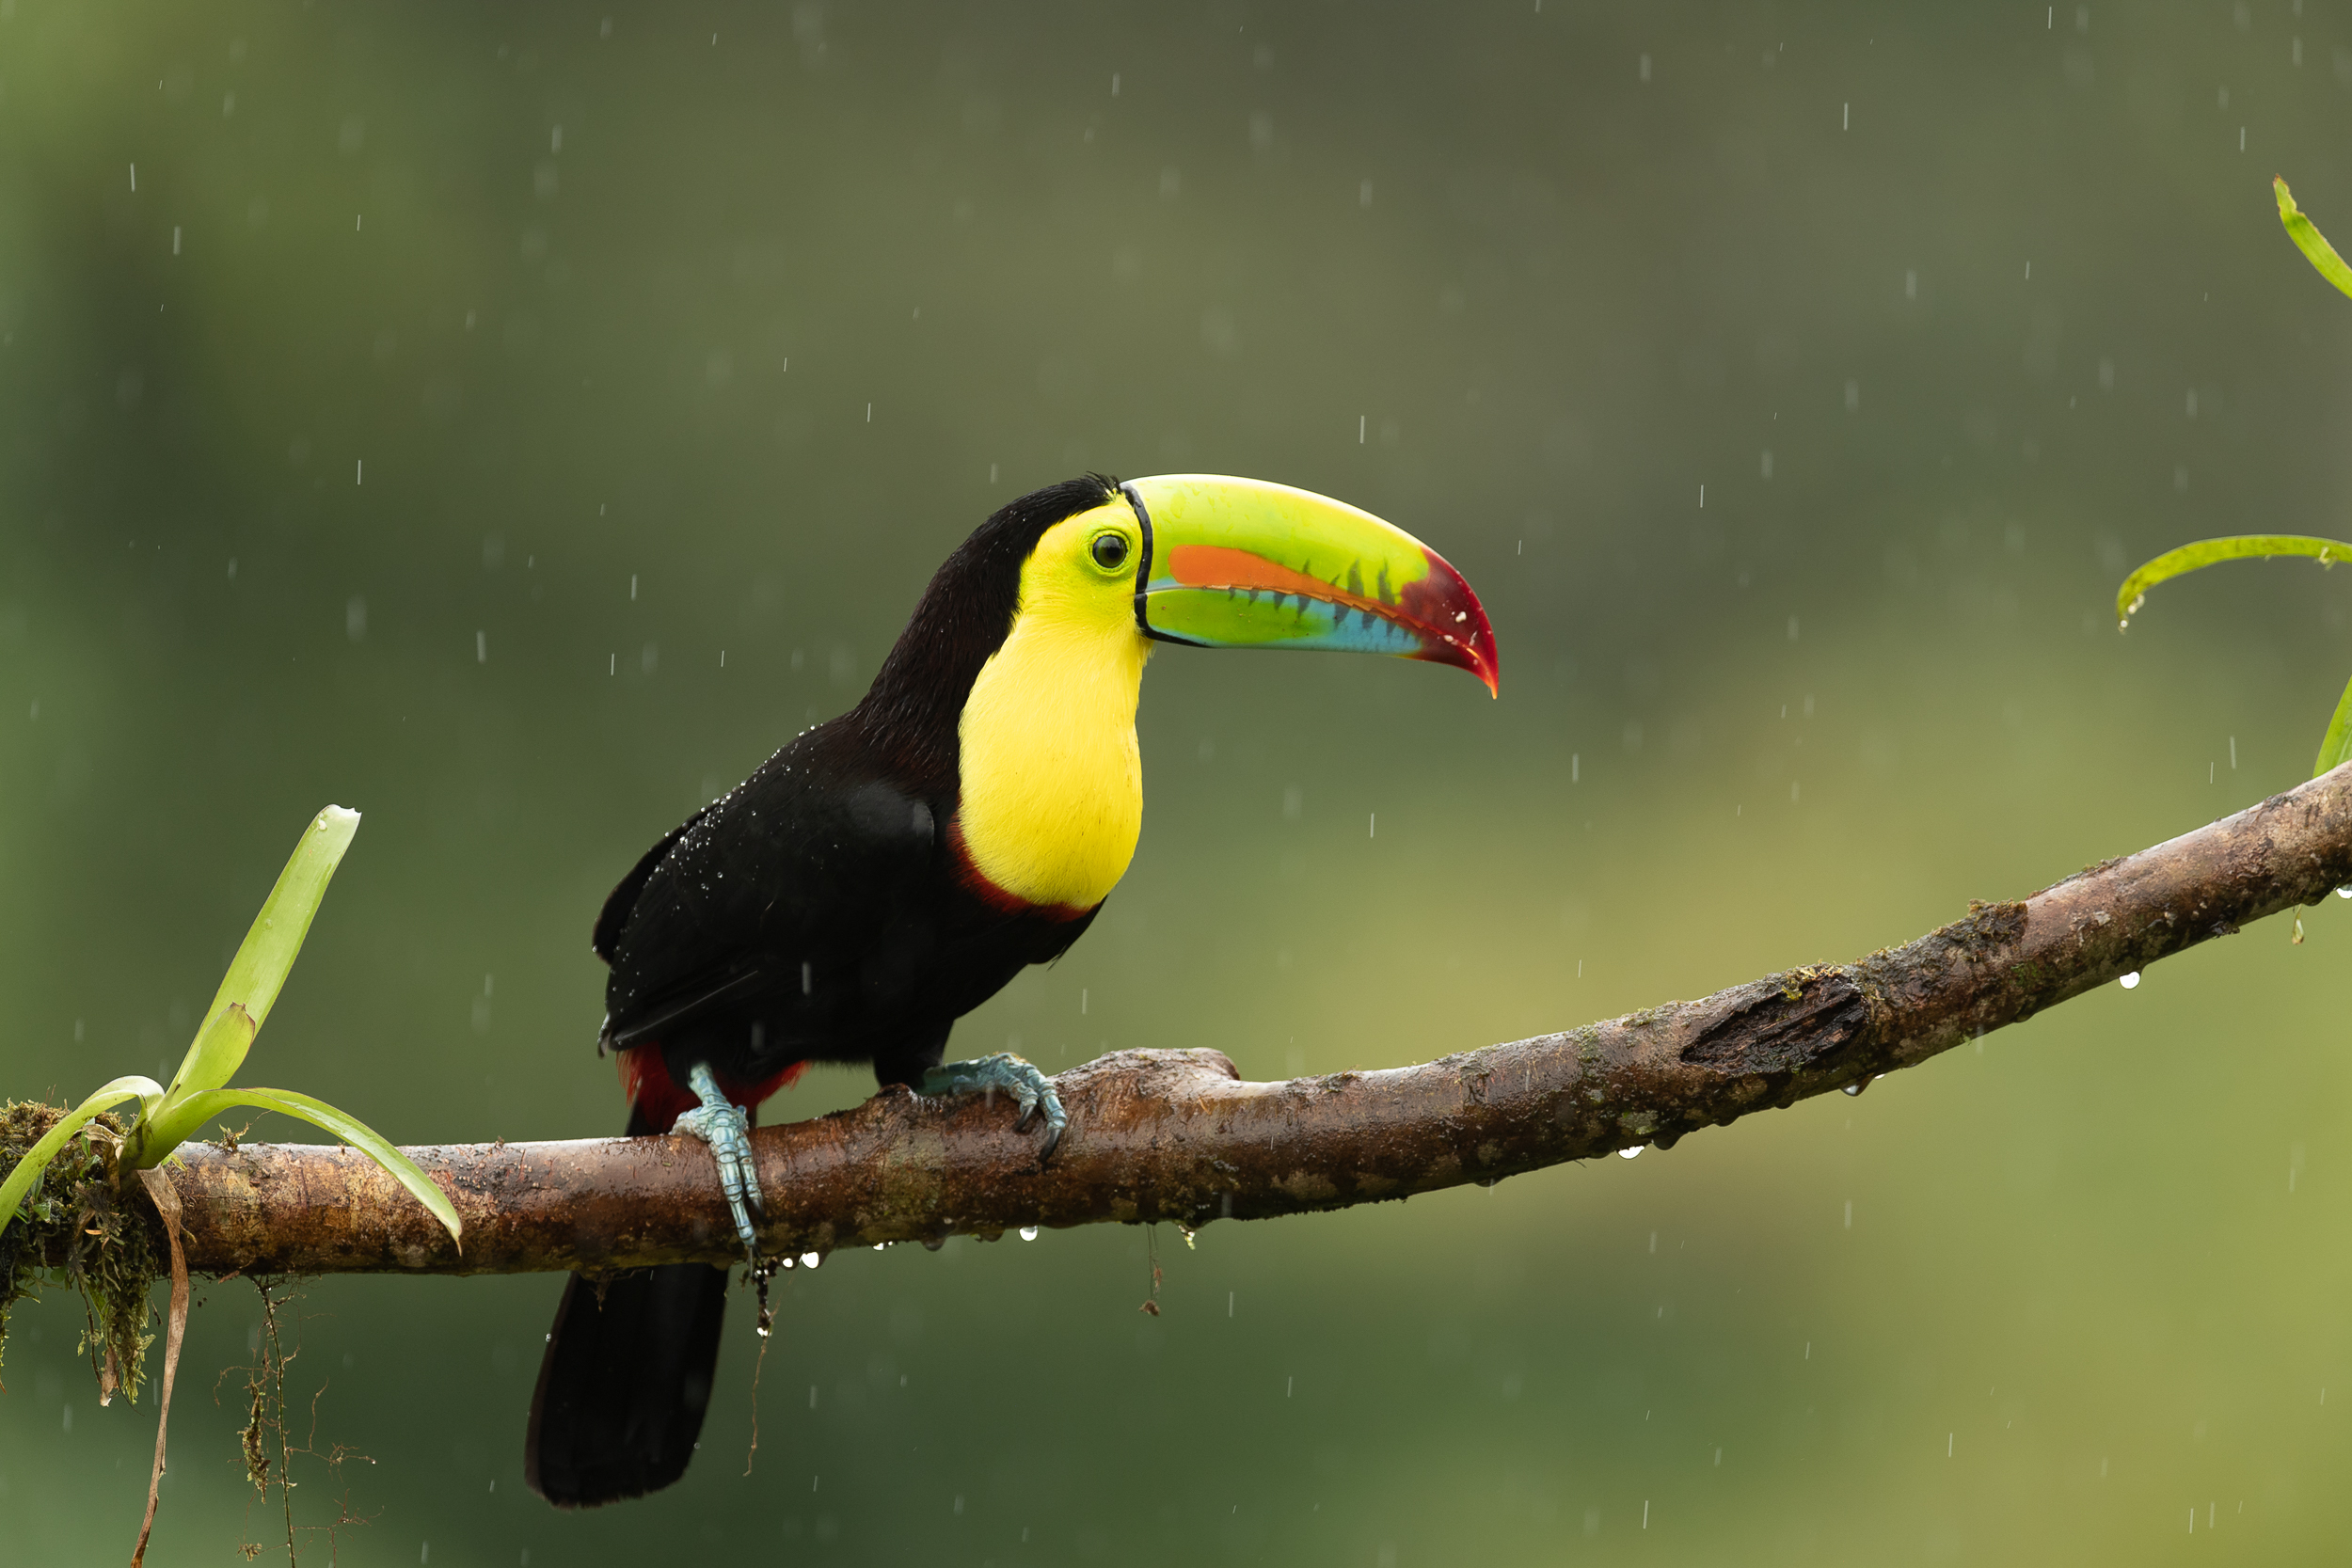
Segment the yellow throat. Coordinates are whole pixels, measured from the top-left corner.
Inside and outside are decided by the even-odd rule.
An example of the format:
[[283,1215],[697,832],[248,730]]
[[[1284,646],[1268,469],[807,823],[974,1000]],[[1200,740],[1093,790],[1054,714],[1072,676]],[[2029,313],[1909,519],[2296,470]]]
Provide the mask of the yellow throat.
[[1134,525],[1123,501],[1066,519],[1047,531],[1024,568],[1011,632],[976,678],[960,721],[960,831],[972,865],[995,888],[1030,903],[1084,910],[1100,903],[1128,868],[1138,838],[1142,807],[1139,753],[1134,726],[1140,679],[1152,644],[1134,623],[1132,566],[1124,581],[1089,567],[1081,546],[1110,518]]

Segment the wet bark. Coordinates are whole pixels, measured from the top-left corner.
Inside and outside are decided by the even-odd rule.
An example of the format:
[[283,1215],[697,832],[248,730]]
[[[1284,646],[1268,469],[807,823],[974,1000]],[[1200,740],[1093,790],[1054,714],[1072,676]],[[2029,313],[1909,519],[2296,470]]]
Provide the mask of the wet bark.
[[[1799,969],[1596,1024],[1400,1068],[1271,1083],[1246,1083],[1217,1051],[1118,1052],[1057,1077],[1071,1126],[1052,1162],[1040,1165],[1034,1133],[1014,1132],[1011,1104],[884,1094],[853,1110],[755,1132],[768,1251],[787,1255],[1041,1226],[1261,1218],[1406,1196],[1677,1138],[1913,1065],[2193,945],[2352,884],[2352,764],[2254,807],[2138,854],[2090,867],[2021,902],[1974,904],[1964,920],[1851,964]],[[691,1138],[652,1138],[412,1148],[408,1152],[448,1191],[467,1224],[464,1253],[386,1175],[347,1148],[188,1145],[179,1172],[188,1266],[200,1273],[595,1271],[739,1256],[707,1148]]]

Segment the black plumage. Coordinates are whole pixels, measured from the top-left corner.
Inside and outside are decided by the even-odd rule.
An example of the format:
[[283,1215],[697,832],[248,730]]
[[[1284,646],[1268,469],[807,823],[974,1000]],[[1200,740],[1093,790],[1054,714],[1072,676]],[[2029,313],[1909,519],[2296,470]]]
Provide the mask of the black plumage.
[[[1023,564],[1048,527],[1117,497],[1116,482],[1091,474],[1021,498],[989,518],[943,564],[863,700],[846,715],[798,735],[735,789],[666,835],[614,889],[595,927],[594,948],[611,966],[602,1047],[624,1050],[633,1133],[663,1132],[695,1099],[684,1086],[690,1067],[706,1062],[729,1098],[751,1106],[808,1062],[871,1062],[881,1085],[913,1085],[942,1060],[954,1020],[994,993],[1025,965],[1053,960],[1083,933],[1095,912],[1029,907],[990,889],[963,861],[952,828],[959,798],[958,723],[976,677],[1012,626]],[[580,1507],[640,1495],[676,1481],[693,1449],[715,1370],[728,1271],[689,1263],[596,1282],[571,1277],[545,1354],[527,1441],[526,1479],[552,1503]]]

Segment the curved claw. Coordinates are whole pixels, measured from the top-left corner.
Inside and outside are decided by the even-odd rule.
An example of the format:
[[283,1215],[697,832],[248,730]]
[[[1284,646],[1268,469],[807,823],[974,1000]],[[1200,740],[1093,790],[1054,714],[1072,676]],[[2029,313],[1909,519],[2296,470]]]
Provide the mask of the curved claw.
[[997,1053],[982,1058],[940,1065],[928,1070],[917,1092],[929,1096],[1002,1091],[1011,1094],[1020,1107],[1015,1131],[1025,1131],[1042,1111],[1046,1129],[1040,1162],[1053,1154],[1068,1126],[1068,1117],[1050,1078],[1027,1060],[1012,1053]]
[[764,1213],[764,1203],[757,1182],[749,1136],[750,1119],[745,1109],[730,1104],[718,1088],[707,1065],[698,1064],[689,1072],[689,1084],[703,1103],[696,1109],[679,1115],[671,1131],[701,1138],[711,1147],[721,1183],[737,1230],[754,1262],[760,1257],[752,1213]]

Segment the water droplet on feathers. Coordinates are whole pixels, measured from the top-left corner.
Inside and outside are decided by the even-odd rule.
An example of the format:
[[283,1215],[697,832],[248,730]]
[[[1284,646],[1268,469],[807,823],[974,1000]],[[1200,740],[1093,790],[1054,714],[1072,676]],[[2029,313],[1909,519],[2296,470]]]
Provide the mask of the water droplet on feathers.
[[2133,972],[2122,975],[2118,982],[2123,989],[2128,990],[2136,989],[2139,983],[2141,976],[2139,972]]
[[1040,1233],[1040,1227],[1032,1225],[1021,1227],[1019,1232],[1021,1239],[1027,1242],[1036,1240]]

